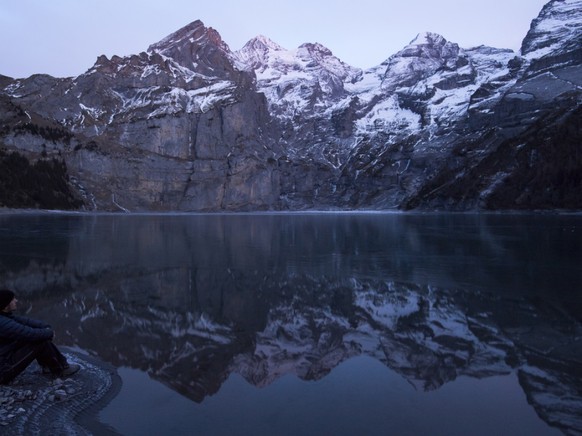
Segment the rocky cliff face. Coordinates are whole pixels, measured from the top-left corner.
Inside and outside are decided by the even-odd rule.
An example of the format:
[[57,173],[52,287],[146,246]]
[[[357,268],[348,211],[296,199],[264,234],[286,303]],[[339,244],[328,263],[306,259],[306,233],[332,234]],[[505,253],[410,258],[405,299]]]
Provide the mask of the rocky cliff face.
[[[60,194],[75,197],[87,210],[179,210],[183,211],[238,210],[435,208],[442,209],[582,208],[579,108],[580,104],[582,45],[582,0],[550,0],[533,22],[519,53],[484,46],[465,49],[439,35],[421,32],[410,44],[378,66],[364,71],[345,64],[320,44],[306,44],[289,51],[262,36],[249,41],[240,51],[232,52],[217,32],[197,20],[135,56],[106,58],[102,55],[86,73],[72,79],[37,75],[24,79],[0,78],[0,97],[15,110],[0,110],[0,141],[5,153],[16,151],[31,161],[55,159],[67,168],[68,184]],[[38,127],[51,125],[66,133],[67,139],[39,136]]]

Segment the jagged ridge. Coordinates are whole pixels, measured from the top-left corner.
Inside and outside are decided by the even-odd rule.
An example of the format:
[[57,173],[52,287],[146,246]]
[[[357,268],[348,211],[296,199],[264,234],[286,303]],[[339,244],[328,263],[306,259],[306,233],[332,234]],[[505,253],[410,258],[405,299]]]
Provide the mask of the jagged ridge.
[[[463,48],[435,33],[420,33],[410,44],[378,66],[364,71],[345,64],[320,44],[304,44],[290,51],[262,36],[249,41],[240,51],[232,52],[216,31],[197,20],[154,44],[141,54],[125,57],[99,58],[93,67],[77,78],[61,79],[38,75],[22,80],[3,79],[3,92],[18,109],[31,115],[28,124],[44,120],[58,123],[75,136],[67,143],[56,142],[43,149],[43,140],[32,134],[19,135],[7,114],[1,114],[4,125],[0,138],[6,150],[21,150],[33,161],[58,154],[68,166],[72,188],[85,197],[85,209],[144,210],[379,209],[411,207],[450,209],[581,208],[582,196],[566,195],[565,189],[581,191],[579,183],[549,186],[557,201],[521,201],[514,188],[507,190],[503,180],[523,178],[522,190],[529,183],[521,166],[483,167],[511,137],[531,145],[544,119],[563,124],[556,111],[566,116],[580,106],[581,0],[550,0],[535,20],[524,40],[521,53],[487,47]],[[548,139],[560,148],[562,141],[575,142],[579,133],[573,124],[564,136]],[[474,190],[458,192],[467,173],[480,180]],[[564,164],[564,152],[546,156],[556,168]],[[560,131],[547,125],[546,133]]]

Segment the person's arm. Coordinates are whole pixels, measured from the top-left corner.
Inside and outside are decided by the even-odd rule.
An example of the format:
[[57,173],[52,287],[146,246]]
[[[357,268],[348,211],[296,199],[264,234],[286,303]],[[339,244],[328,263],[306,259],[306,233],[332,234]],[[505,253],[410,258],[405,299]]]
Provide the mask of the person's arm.
[[17,315],[13,315],[12,318],[18,322],[27,326],[35,328],[52,328],[50,325],[42,321],[21,316]]
[[38,341],[52,339],[54,335],[54,331],[50,328],[45,327],[39,328],[29,326],[18,321],[18,318],[13,318],[1,316],[0,319],[0,336],[7,339],[27,341]]

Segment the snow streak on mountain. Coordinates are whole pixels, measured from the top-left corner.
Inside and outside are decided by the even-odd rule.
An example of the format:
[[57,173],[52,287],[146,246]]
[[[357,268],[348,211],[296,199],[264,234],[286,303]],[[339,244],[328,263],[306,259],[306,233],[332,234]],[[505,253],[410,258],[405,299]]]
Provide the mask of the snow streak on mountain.
[[[233,53],[217,32],[197,20],[149,47],[146,52],[126,57],[101,57],[82,75],[69,79],[37,74],[25,79],[0,78],[0,160],[15,152],[27,161],[30,175],[43,170],[52,181],[42,194],[17,181],[28,175],[6,181],[0,202],[3,206],[126,211],[161,210],[201,211],[220,210],[389,209],[488,210],[513,209],[580,209],[582,205],[582,159],[579,151],[582,32],[582,0],[550,0],[525,34],[520,53],[486,46],[462,48],[442,35],[422,31],[404,48],[369,70],[348,66],[320,44],[306,43],[291,51],[261,35],[251,40],[240,50]],[[37,162],[47,161],[57,167],[46,169]]]

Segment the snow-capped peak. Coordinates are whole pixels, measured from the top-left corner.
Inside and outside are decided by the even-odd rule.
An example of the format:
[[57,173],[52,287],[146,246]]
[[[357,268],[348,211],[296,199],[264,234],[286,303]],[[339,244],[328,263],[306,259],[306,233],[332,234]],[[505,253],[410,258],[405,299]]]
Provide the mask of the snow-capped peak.
[[270,61],[269,60],[273,53],[281,52],[279,53],[287,52],[287,50],[270,39],[262,35],[260,35],[250,40],[239,50],[234,55],[235,59],[247,69],[254,69],[259,68],[263,65],[268,65]]
[[394,89],[400,86],[409,86],[433,74],[443,68],[454,70],[459,66],[468,64],[466,56],[456,43],[449,42],[441,35],[430,32],[425,32],[420,34],[405,47],[382,64],[386,67],[383,84],[384,89]]
[[409,44],[409,46],[420,45],[443,45],[447,43],[446,39],[442,35],[435,33],[426,31],[418,34]]
[[312,107],[321,104],[322,99],[334,99],[345,94],[344,82],[353,80],[361,74],[361,70],[347,65],[333,55],[329,49],[318,43],[306,43],[293,50],[287,50],[264,36],[259,36],[249,41],[241,50],[232,54],[238,68],[255,71],[257,88],[264,93],[268,100],[272,109],[284,117],[291,117],[298,111],[304,112],[307,107]]
[[442,35],[431,32],[424,32],[421,33],[399,52],[395,54],[392,58],[399,58],[411,57],[429,59],[434,59],[439,61],[458,56],[460,50],[458,44],[447,41]]
[[248,41],[243,48],[243,50],[267,50],[282,51],[286,49],[284,48],[269,38],[263,35],[259,35],[254,38]]
[[533,20],[529,31],[522,44],[521,51],[521,55],[531,60],[541,58],[548,54],[556,55],[560,52],[565,52],[578,49],[582,44],[582,0],[552,0],[545,5],[537,18]]

